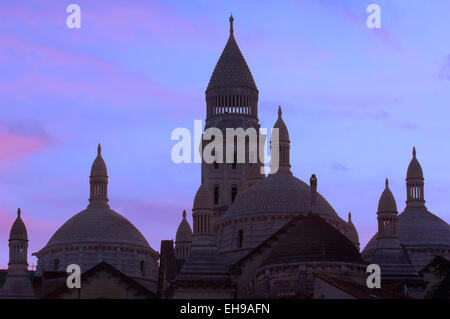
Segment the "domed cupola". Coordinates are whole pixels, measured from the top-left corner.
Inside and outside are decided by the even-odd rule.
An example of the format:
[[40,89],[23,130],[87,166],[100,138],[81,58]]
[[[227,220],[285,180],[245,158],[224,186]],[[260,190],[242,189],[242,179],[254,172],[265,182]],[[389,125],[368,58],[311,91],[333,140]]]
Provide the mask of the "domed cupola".
[[420,206],[424,207],[425,202],[424,195],[424,177],[422,169],[420,164],[416,157],[416,150],[413,146],[413,157],[408,167],[406,180],[407,194],[407,201],[406,199],[407,206]]
[[[272,132],[271,143],[271,173],[279,173],[288,174],[292,175],[290,168],[291,168],[290,161],[290,146],[289,133],[286,125],[282,118],[282,113],[281,106],[279,106],[278,111],[278,118],[275,123],[273,128],[278,130],[278,135],[274,134],[275,131]],[[276,152],[277,145],[278,143],[278,152]],[[274,139],[278,136],[278,140]]]
[[[424,180],[422,168],[416,157],[416,149],[413,148],[413,157],[408,167],[406,179],[407,198],[406,199],[406,207],[402,213],[398,215],[398,224],[395,236],[398,236],[401,244],[406,250],[416,270],[420,270],[430,262],[435,255],[450,257],[450,226],[442,219],[427,210],[424,197]],[[390,215],[390,220],[397,219],[396,209],[395,201],[390,191],[387,186],[380,199],[378,211],[383,212],[385,216]],[[365,260],[370,260],[377,248],[380,236],[380,227],[384,223],[379,221],[379,232],[373,236],[366,246],[363,251],[363,256]]]
[[389,188],[389,184],[388,179],[386,179],[385,184],[385,188],[379,200],[378,207],[378,212],[397,212],[397,207],[395,199],[390,189]]
[[175,250],[176,260],[186,260],[189,254],[189,251],[191,246],[193,233],[191,227],[188,222],[186,218],[186,212],[184,209],[183,213],[183,217],[178,228],[176,233]]
[[217,115],[228,114],[237,114],[257,118],[257,112],[258,90],[255,84],[253,77],[247,64],[238,46],[234,37],[233,16],[230,16],[230,34],[225,47],[216,65],[210,80],[206,91],[207,113],[207,118]]
[[187,221],[186,216],[186,212],[184,209],[183,213],[183,217],[181,221],[176,233],[176,242],[190,242],[192,239],[192,231],[191,227]]
[[22,219],[21,218],[21,212],[20,207],[17,212],[17,217],[11,228],[9,240],[15,240],[28,241],[27,229]]
[[194,199],[193,208],[194,210],[203,209],[212,209],[212,201],[210,193],[209,193],[207,188],[203,183],[199,188]]
[[91,168],[90,181],[90,199],[89,197],[90,206],[94,206],[98,205],[103,206],[107,206],[108,199],[107,194],[108,177],[106,165],[102,157],[101,152],[101,145],[99,144],[97,149],[98,153],[93,163]]
[[282,118],[282,111],[281,106],[279,106],[278,111],[278,118],[273,127],[273,128],[277,128],[279,131],[279,137],[280,141],[289,142],[290,142],[289,136],[289,132],[287,127],[283,119]]
[[65,271],[67,265],[74,263],[78,264],[83,272],[88,270],[102,262],[106,262],[126,275],[137,280],[151,290],[155,292],[157,274],[158,270],[157,265],[158,253],[152,249],[143,235],[134,225],[123,216],[110,208],[108,204],[107,189],[108,179],[106,165],[101,154],[101,146],[99,145],[97,151],[97,156],[92,165],[90,179],[90,194],[89,203],[86,209],[74,215],[61,226],[52,236],[44,248],[34,254],[38,259],[37,274],[41,275],[46,271]]
[[21,217],[20,207],[17,212],[17,217],[12,226],[10,231],[9,244],[9,258],[8,269],[4,283],[0,291],[0,299],[21,299],[36,298],[28,271],[28,264],[27,260],[28,252],[28,239],[26,227]]
[[408,167],[407,172],[407,179],[424,179],[423,171],[419,162],[417,159],[416,154],[416,150],[414,146],[413,149],[413,153],[412,151],[413,157]]

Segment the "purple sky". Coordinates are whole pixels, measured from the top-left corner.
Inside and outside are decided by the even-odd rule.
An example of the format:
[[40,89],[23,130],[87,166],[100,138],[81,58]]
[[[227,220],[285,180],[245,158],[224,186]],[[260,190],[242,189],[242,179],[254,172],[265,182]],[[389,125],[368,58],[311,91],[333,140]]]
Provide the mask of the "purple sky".
[[[312,172],[318,176],[318,189],[345,220],[350,210],[363,247],[376,230],[377,203],[387,176],[400,210],[404,208],[405,192],[404,178],[414,144],[425,174],[425,194],[429,210],[449,222],[450,167],[449,120],[450,86],[450,2],[445,0],[421,1],[398,0],[394,1],[334,0],[298,1],[124,1],[47,1],[3,0],[0,4],[0,267],[6,267],[8,260],[8,236],[17,208],[21,206],[30,241],[30,254],[42,248],[57,228],[69,218],[86,207],[89,193],[88,175],[100,141],[110,177],[109,195],[111,207],[136,225],[154,249],[159,250],[160,239],[173,239],[184,208],[190,212],[193,198],[200,182],[200,164],[172,164],[170,156],[172,130],[178,127],[193,129],[193,120],[205,118],[204,90],[228,37],[228,16],[232,12],[235,18],[235,36],[252,72],[260,92],[259,114],[262,127],[273,127],[279,103],[291,136],[291,158],[294,175],[307,182]],[[66,5],[78,3],[82,11],[82,29],[66,28]],[[368,29],[366,7],[374,1],[381,6],[382,30]],[[33,256],[28,262],[37,263]]]

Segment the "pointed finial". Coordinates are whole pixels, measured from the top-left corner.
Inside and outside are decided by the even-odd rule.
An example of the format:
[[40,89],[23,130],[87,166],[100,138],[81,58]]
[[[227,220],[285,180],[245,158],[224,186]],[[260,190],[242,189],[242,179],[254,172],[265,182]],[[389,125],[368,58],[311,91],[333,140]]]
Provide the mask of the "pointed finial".
[[186,210],[183,210],[183,219],[186,219]]
[[99,142],[98,147],[98,154],[100,157],[101,153],[101,145]]
[[229,19],[230,23],[230,32],[232,35],[234,31],[233,26],[234,19],[232,14],[231,14]]
[[386,178],[385,182],[386,188],[388,188],[389,184],[388,178]]
[[17,213],[17,217],[20,217],[21,213],[21,209],[19,208],[18,207]]
[[281,106],[279,104],[278,113],[278,117],[281,118],[282,114]]
[[416,150],[414,145],[413,148],[413,152],[412,152],[414,159],[416,156]]
[[351,212],[349,212],[348,215],[348,222],[351,222]]

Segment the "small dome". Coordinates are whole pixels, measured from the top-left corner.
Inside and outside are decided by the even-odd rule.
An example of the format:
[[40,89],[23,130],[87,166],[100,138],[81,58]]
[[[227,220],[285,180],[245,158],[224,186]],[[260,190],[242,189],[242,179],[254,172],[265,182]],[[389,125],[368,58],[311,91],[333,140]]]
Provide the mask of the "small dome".
[[107,170],[106,165],[101,155],[101,146],[99,143],[98,148],[98,154],[92,165],[91,170],[91,177],[94,176],[98,176],[107,177]]
[[282,113],[281,106],[279,106],[278,113],[278,118],[273,128],[278,128],[279,130],[279,140],[282,141],[289,141],[289,133],[286,125],[283,119],[282,118]]
[[[407,247],[443,247],[450,248],[450,226],[443,220],[430,212],[424,207],[407,207],[398,217],[398,234],[401,244]],[[366,252],[373,251],[376,247],[376,242],[377,234],[375,234],[367,244],[364,250]]]
[[378,208],[378,212],[397,212],[397,208],[395,199],[391,191],[388,186],[388,179],[386,179],[386,186],[379,200]]
[[407,179],[424,179],[424,177],[422,169],[420,164],[416,157],[416,151],[414,146],[413,148],[413,157],[408,167],[407,172]]
[[21,212],[20,207],[17,212],[17,217],[12,226],[10,231],[10,235],[9,240],[19,240],[28,241],[28,239],[26,227],[24,223],[21,218]]
[[191,242],[192,240],[192,231],[191,227],[186,219],[186,212],[184,209],[183,214],[183,218],[177,230],[176,235],[176,242]]
[[193,209],[212,209],[213,206],[210,194],[207,188],[203,183],[199,188],[194,199]]
[[269,255],[261,266],[301,262],[346,262],[350,263],[363,264],[362,258],[355,246],[351,241],[332,226],[315,214],[308,214],[300,224],[293,228],[279,243],[275,245]]
[[[239,216],[250,215],[271,214],[275,213],[282,214],[309,213],[312,207],[311,202],[312,199],[310,187],[305,183],[292,175],[282,174],[270,174],[242,192],[238,193],[237,197],[224,216],[222,220],[232,219]],[[340,219],[329,203],[317,192],[316,202],[313,208],[313,212],[323,216]]]
[[64,223],[55,233],[45,247],[70,244],[95,243],[124,244],[136,246],[144,248],[151,248],[144,237],[134,225],[121,215],[107,207],[89,207],[85,210],[77,214]]
[[247,64],[234,38],[232,27],[232,17],[230,17],[231,26],[230,35],[225,47],[216,65],[210,80],[207,90],[216,88],[233,87],[245,87],[257,90],[253,77]]

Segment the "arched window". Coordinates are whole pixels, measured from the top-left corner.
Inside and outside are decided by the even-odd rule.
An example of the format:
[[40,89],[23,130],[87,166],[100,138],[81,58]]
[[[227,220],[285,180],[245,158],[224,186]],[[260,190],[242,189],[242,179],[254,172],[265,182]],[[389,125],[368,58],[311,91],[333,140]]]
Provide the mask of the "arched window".
[[239,230],[238,233],[238,248],[242,248],[243,246],[243,236],[244,234],[243,230]]
[[145,276],[145,261],[140,261],[140,268],[141,276]]
[[231,202],[233,203],[236,197],[237,193],[237,187],[233,186],[231,190]]
[[214,188],[214,204],[217,205],[219,204],[219,188],[220,187],[216,186]]

